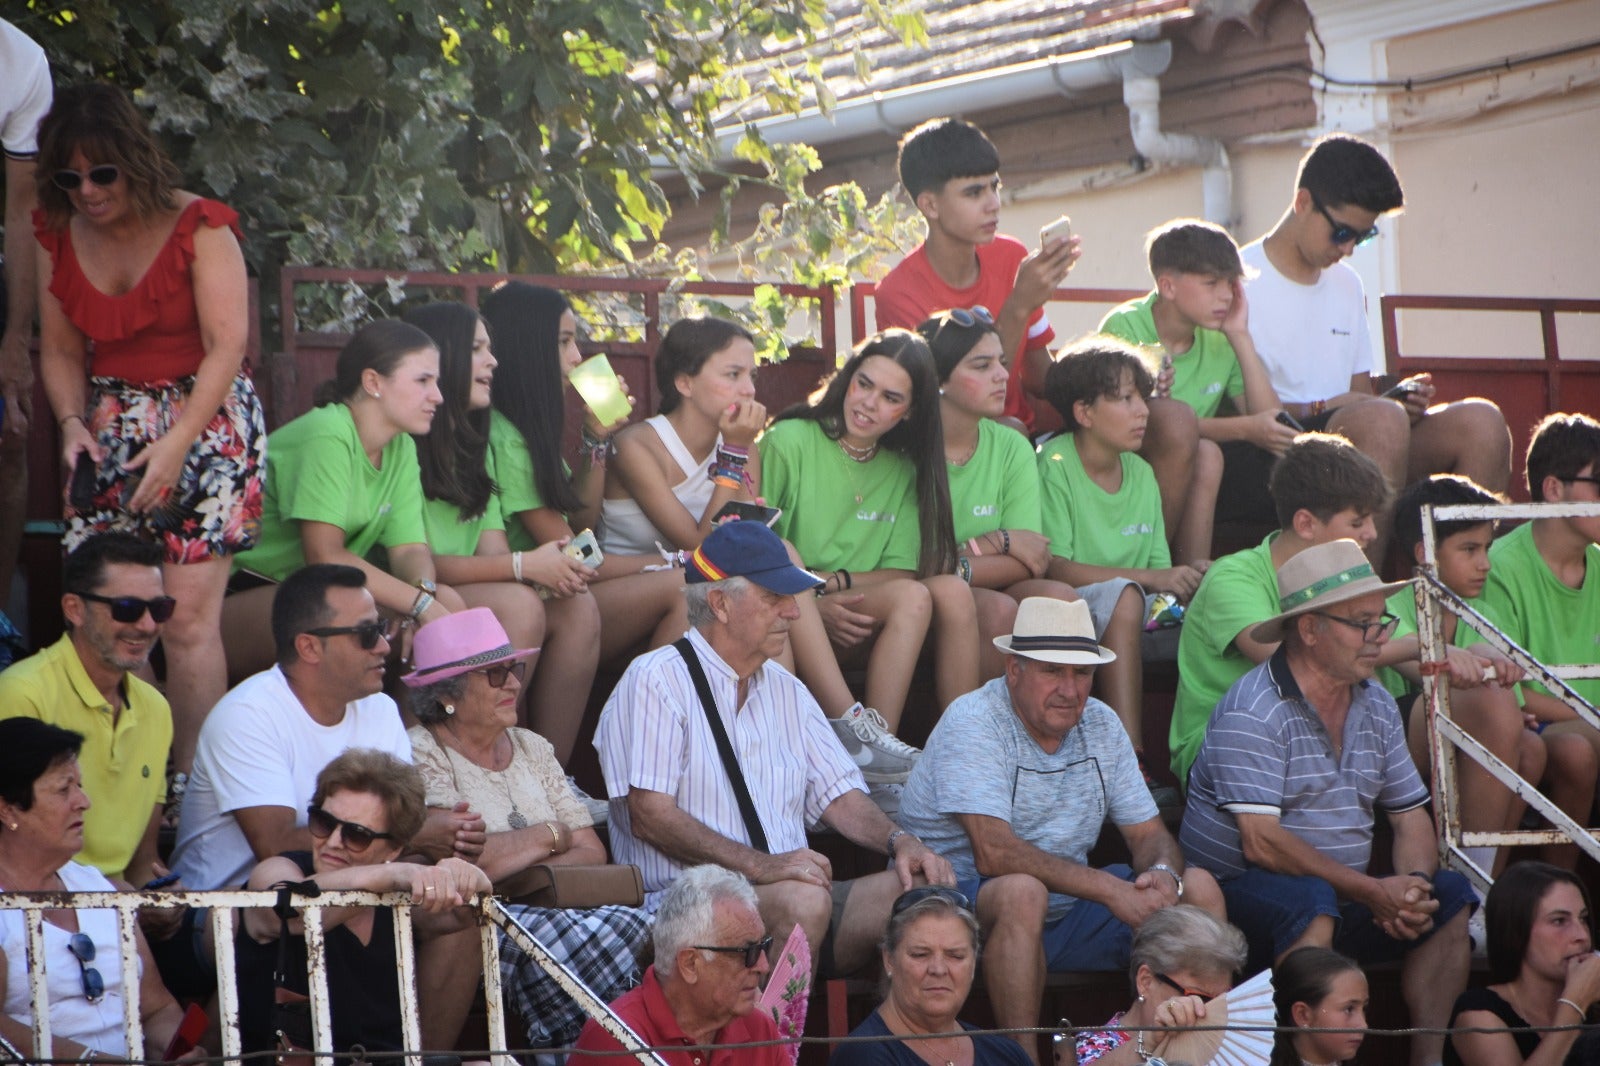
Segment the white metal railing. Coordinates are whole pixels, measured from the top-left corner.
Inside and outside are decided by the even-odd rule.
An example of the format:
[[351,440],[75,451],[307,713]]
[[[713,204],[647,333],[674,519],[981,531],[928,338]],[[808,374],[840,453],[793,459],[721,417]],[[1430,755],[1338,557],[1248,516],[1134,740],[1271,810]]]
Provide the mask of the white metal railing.
[[[1489,645],[1498,649],[1568,706],[1591,728],[1600,729],[1600,713],[1567,684],[1568,680],[1600,678],[1600,664],[1549,665],[1541,663],[1440,582],[1436,574],[1437,540],[1435,522],[1477,521],[1488,522],[1509,518],[1600,517],[1600,503],[1545,504],[1423,506],[1422,511],[1424,562],[1414,579],[1424,700],[1428,716],[1437,833],[1442,861],[1468,875],[1484,892],[1492,883],[1492,876],[1464,853],[1464,848],[1574,843],[1600,862],[1600,830],[1581,826],[1503,761],[1458,725],[1450,714],[1449,683],[1442,683],[1440,668],[1447,652],[1441,629],[1444,611],[1456,615]],[[1457,750],[1472,759],[1552,824],[1552,830],[1462,831],[1454,756]]]
[[[135,929],[141,908],[185,905],[207,909],[215,946],[223,1058],[237,1061],[242,1053],[235,971],[234,937],[239,909],[274,907],[280,892],[271,889],[254,891],[168,891],[0,893],[0,910],[20,910],[24,915],[34,1053],[19,1058],[48,1061],[52,1040],[44,947],[44,912],[61,909],[108,909],[117,911],[127,1060],[146,1059],[140,1011],[138,955]],[[329,908],[353,906],[385,906],[393,909],[403,1046],[410,1066],[421,1066],[422,1043],[416,995],[412,911],[414,904],[410,894],[343,890],[293,897],[293,907],[303,915],[309,998],[314,1047],[318,1063],[333,1063],[332,1029],[324,954],[323,912]],[[481,895],[468,902],[479,911],[489,1041],[493,1066],[517,1066],[506,1039],[506,1013],[499,983],[500,936],[502,932],[537,963],[639,1062],[667,1066],[630,1027],[544,944],[517,922],[497,897]],[[12,1055],[18,1051],[6,1045],[0,1049]]]

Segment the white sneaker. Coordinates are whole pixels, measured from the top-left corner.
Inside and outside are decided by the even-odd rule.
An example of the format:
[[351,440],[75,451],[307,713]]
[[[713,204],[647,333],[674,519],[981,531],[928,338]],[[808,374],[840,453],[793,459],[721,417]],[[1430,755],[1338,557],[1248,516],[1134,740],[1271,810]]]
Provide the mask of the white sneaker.
[[568,776],[566,780],[569,787],[577,798],[587,809],[595,826],[605,825],[608,819],[609,807],[607,800],[593,797],[580,788],[573,777]]
[[907,779],[921,752],[893,735],[879,712],[856,703],[839,718],[830,720],[841,743],[856,763],[867,783],[902,783]]
[[868,795],[890,820],[897,819],[900,812],[901,802],[904,788],[903,784],[895,783],[876,783],[869,786]]

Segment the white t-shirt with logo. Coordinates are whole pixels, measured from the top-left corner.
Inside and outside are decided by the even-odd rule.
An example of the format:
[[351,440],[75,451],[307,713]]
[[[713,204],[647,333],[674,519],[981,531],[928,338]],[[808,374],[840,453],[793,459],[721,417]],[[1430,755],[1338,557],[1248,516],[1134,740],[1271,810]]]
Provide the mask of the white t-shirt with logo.
[[1260,240],[1241,248],[1241,259],[1259,273],[1245,281],[1251,337],[1280,400],[1287,403],[1310,403],[1348,392],[1352,375],[1373,372],[1374,362],[1367,322],[1364,290],[1358,274],[1344,261],[1321,271],[1316,282],[1307,286],[1284,277],[1270,262]]

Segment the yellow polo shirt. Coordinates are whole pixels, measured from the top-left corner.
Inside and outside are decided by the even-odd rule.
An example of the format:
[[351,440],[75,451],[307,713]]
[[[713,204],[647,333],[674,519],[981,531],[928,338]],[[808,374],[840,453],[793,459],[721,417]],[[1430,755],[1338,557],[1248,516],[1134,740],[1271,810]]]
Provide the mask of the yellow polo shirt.
[[93,804],[85,816],[84,848],[74,859],[111,877],[122,874],[145,833],[155,806],[165,800],[165,770],[174,729],[169,704],[156,688],[129,674],[125,679],[126,706],[118,716],[88,676],[68,633],[52,646],[0,672],[0,719],[26,715],[85,735],[79,758],[84,788]]

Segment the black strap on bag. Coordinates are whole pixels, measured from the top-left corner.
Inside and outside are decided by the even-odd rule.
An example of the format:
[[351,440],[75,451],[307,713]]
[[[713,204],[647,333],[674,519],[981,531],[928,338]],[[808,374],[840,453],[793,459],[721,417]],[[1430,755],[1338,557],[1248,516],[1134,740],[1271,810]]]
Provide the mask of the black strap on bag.
[[752,846],[761,852],[770,853],[770,847],[725,727],[716,708],[708,682],[696,653],[688,637],[682,637],[672,645],[685,661],[717,745],[718,751],[733,788]]

